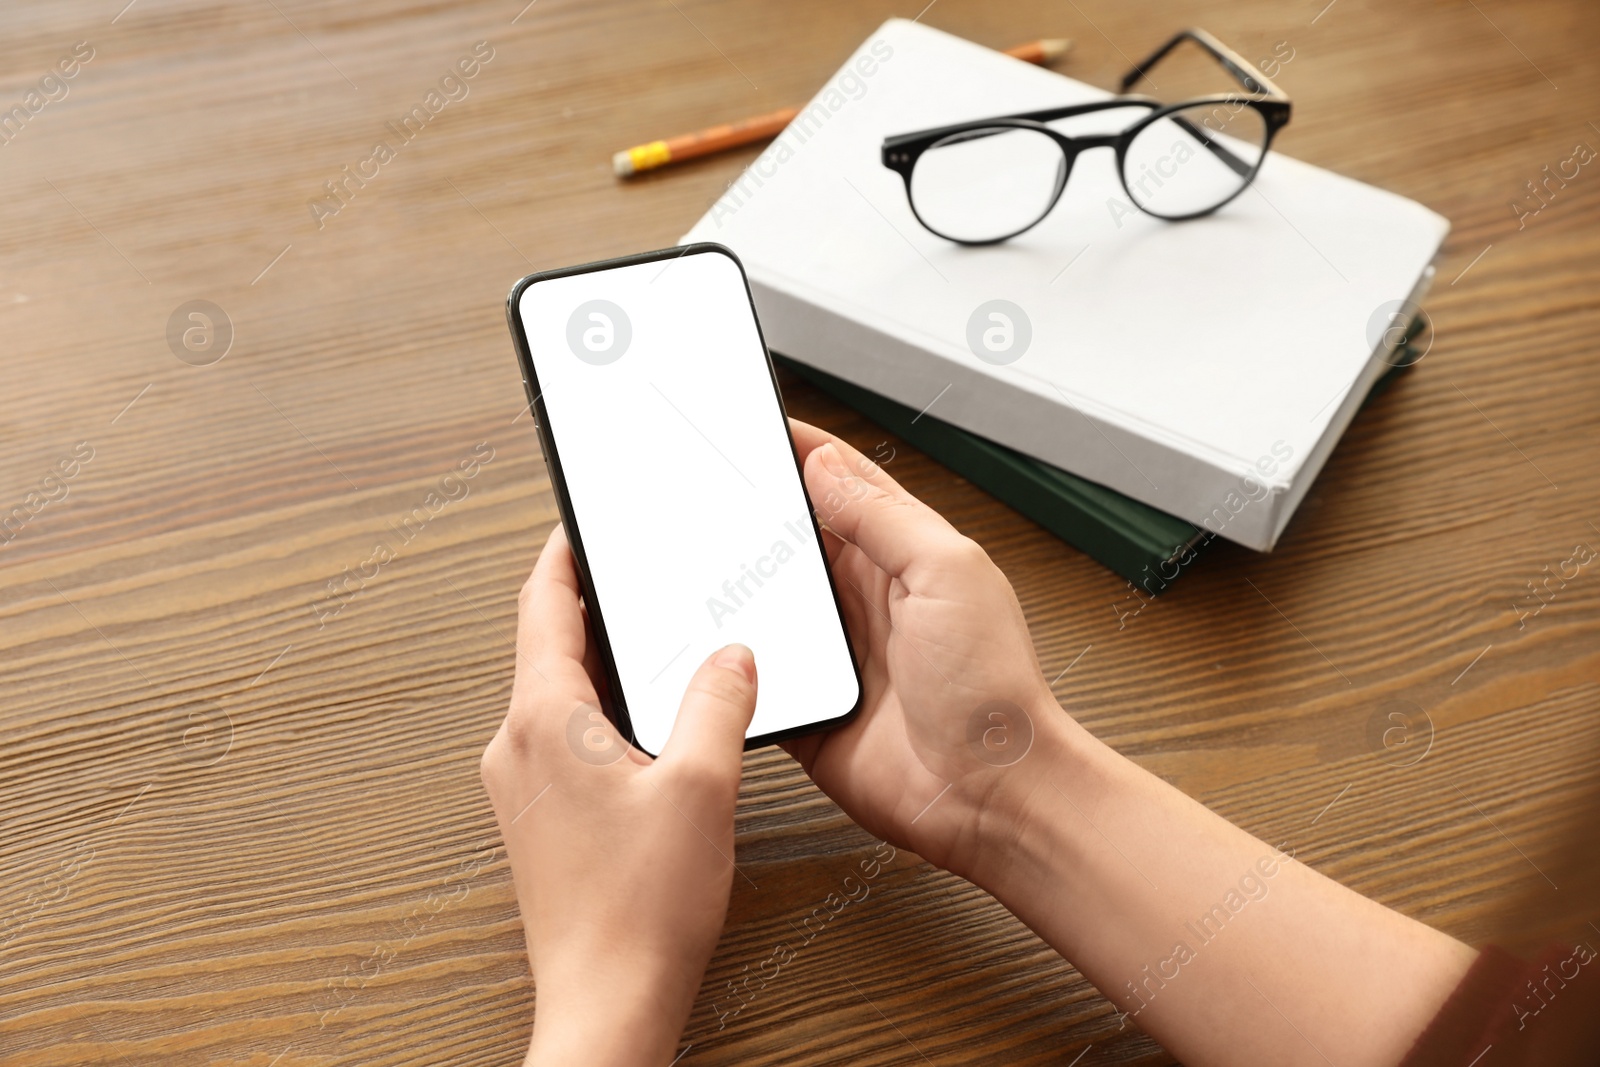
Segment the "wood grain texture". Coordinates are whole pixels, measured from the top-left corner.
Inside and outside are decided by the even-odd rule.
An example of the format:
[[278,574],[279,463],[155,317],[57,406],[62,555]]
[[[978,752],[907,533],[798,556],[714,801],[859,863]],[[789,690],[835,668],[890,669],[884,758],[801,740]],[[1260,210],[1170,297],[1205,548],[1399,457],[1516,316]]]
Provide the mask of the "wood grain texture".
[[[0,101],[9,109],[81,40],[95,57],[0,150],[0,399],[0,514],[60,485],[43,479],[84,442],[93,456],[0,550],[0,1063],[218,1065],[516,1064],[534,1000],[506,864],[476,766],[510,693],[516,591],[557,515],[503,326],[503,293],[524,272],[671,244],[755,154],[754,148],[616,184],[608,160],[622,146],[803,101],[883,18],[918,12],[874,0],[776,4],[714,0],[360,1],[69,0],[0,10]],[[792,410],[867,449],[889,439],[892,473],[985,546],[1016,584],[1049,677],[1065,706],[1101,737],[1234,820],[1365,893],[1471,941],[1492,937],[1523,908],[1587,923],[1594,901],[1556,889],[1562,814],[1595,778],[1595,711],[1600,699],[1600,569],[1586,568],[1526,620],[1512,606],[1579,544],[1599,545],[1600,169],[1588,165],[1521,228],[1509,204],[1581,142],[1600,148],[1600,25],[1584,2],[1191,0],[1161,5],[942,2],[924,20],[998,48],[1043,35],[1076,39],[1064,71],[1103,86],[1171,27],[1202,24],[1252,58],[1287,40],[1295,56],[1278,77],[1297,105],[1280,150],[1420,200],[1453,220],[1430,310],[1437,338],[1427,360],[1362,414],[1270,557],[1221,544],[1162,598],[1118,624],[1125,584],[971,486],[795,380],[783,383]],[[1071,968],[983,894],[901,853],[837,915],[824,904],[874,847],[780,752],[751,753],[738,816],[740,866],[729,924],[686,1034],[688,1064],[1169,1063]],[[463,100],[453,101],[320,228],[308,206],[480,40],[494,48]],[[335,616],[320,621],[311,606],[480,442],[495,458]],[[193,298],[220,304],[236,330],[231,352],[211,367],[180,363],[165,341],[169,314]],[[1432,716],[1432,750],[1414,767],[1392,767],[1372,751],[1367,723],[1389,700],[1411,700]],[[782,943],[795,955],[769,982],[745,982]]]

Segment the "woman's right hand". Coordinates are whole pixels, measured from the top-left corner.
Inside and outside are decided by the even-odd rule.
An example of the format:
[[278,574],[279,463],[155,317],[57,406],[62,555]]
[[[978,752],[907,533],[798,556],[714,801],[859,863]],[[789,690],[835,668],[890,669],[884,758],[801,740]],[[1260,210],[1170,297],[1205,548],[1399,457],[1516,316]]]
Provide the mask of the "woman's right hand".
[[1050,761],[1034,750],[1061,746],[1071,726],[1042,676],[1022,610],[1007,579],[978,544],[964,536],[852,446],[816,427],[790,420],[811,499],[824,528],[824,540],[865,689],[859,717],[827,733],[799,738],[784,745],[825,793],[869,832],[973,881],[1004,860],[989,845],[1015,831],[1017,811],[1039,779],[1028,770]]
[[845,726],[787,745],[818,785],[864,828],[986,889],[1111,998],[1127,1021],[1134,1020],[1184,1062],[1375,1065],[1396,1063],[1464,975],[1474,956],[1466,946],[1340,886],[1228,822],[1102,744],[1060,710],[1040,672],[1022,611],[1006,578],[983,552],[854,449],[814,427],[792,424],[812,501],[830,532],[825,539],[866,688],[861,716]]

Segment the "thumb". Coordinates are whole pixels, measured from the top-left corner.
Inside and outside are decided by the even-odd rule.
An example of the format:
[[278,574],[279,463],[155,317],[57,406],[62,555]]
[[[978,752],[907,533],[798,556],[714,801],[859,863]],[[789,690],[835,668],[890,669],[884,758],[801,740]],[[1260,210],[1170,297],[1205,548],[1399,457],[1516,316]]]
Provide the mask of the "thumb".
[[915,587],[917,566],[942,558],[945,552],[965,539],[945,520],[862,457],[858,464],[865,472],[857,475],[848,468],[843,452],[830,441],[814,449],[806,458],[803,475],[820,520],[844,540],[857,546],[873,564],[890,576]]
[[702,664],[691,679],[668,740],[657,763],[664,770],[717,780],[728,780],[736,790],[742,767],[745,733],[753,717],[757,693],[757,674],[752,650],[741,644],[731,644],[717,651]]

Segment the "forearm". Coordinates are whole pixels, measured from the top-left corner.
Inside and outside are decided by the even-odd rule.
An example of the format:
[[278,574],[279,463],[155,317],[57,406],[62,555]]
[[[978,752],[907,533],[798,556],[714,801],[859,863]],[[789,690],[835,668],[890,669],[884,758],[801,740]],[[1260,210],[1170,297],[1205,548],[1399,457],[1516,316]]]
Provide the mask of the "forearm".
[[1011,821],[1015,829],[993,831],[998,846],[987,851],[973,877],[1095,983],[1124,1013],[1185,1062],[1197,1065],[1249,1062],[1361,1065],[1396,1064],[1469,967],[1474,953],[1463,944],[1346,889],[1239,829],[1109,749],[1052,707],[1033,753],[1008,772],[1017,775],[1005,797],[1016,809],[991,815],[991,826]]

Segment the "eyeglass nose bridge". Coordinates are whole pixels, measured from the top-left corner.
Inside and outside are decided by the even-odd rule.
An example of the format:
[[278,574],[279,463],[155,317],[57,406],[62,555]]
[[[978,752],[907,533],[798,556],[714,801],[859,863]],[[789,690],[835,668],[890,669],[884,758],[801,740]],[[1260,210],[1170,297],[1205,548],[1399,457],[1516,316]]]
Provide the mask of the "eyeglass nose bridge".
[[1097,148],[1106,148],[1119,149],[1123,135],[1120,133],[1112,134],[1084,136],[1057,134],[1070,143],[1069,154],[1079,154],[1085,151]]

